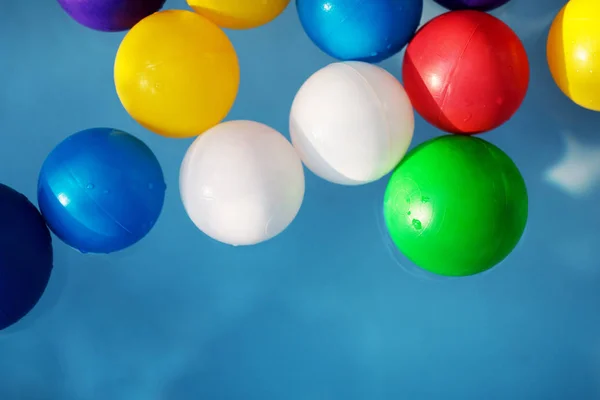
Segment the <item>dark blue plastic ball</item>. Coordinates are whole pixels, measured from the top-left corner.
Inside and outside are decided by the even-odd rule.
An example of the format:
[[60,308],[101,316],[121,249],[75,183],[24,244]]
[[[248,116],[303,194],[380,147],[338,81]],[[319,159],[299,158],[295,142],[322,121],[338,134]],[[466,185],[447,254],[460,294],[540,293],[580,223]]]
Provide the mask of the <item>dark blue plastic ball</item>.
[[53,266],[53,253],[50,233],[41,215],[34,205],[24,195],[0,183],[0,329],[4,329],[22,319],[38,302],[47,286]]
[[76,133],[59,144],[49,155],[42,166],[38,183],[38,201],[40,209],[50,228],[60,239],[70,246],[84,253],[109,253],[121,250],[135,244],[149,232],[159,217],[163,206],[166,186],[161,166],[153,153],[142,141],[127,133],[109,128],[93,128]]
[[468,9],[482,11],[490,11],[503,5],[507,3],[510,0],[435,0],[437,3],[450,10],[464,10]]
[[396,54],[410,41],[419,25],[423,9],[423,0],[297,0],[296,5],[301,23],[305,31],[310,38],[322,51],[339,60],[345,61],[354,60],[374,63],[382,61]]

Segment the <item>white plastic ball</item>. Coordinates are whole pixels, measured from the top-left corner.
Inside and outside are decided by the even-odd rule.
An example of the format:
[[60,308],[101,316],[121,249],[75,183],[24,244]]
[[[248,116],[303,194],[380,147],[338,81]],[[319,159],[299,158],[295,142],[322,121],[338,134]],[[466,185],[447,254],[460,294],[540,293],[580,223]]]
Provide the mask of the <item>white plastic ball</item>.
[[266,241],[285,230],[298,213],[304,197],[305,183],[302,163],[289,141],[277,131],[261,123],[250,121],[228,121],[215,126],[196,138],[187,151],[181,166],[179,182],[182,202],[189,217],[200,230],[215,240],[232,245],[251,245]]
[[359,185],[376,181],[391,171],[403,158],[412,140],[414,129],[414,112],[409,98],[400,82],[383,68],[364,62],[337,62],[329,65],[314,73],[301,87],[294,99],[290,116],[290,133],[293,144],[305,165],[315,174],[326,180],[342,185]]

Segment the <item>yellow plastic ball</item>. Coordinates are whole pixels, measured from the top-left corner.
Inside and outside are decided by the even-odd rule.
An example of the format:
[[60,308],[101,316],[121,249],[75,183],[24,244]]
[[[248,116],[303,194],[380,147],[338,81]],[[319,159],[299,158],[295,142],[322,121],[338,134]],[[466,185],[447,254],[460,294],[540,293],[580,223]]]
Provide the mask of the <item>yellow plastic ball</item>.
[[257,27],[269,23],[281,14],[289,4],[290,0],[187,0],[190,7],[200,14],[206,17],[221,27],[231,29],[248,29]]
[[578,105],[596,111],[600,111],[600,0],[570,0],[555,17],[550,29],[547,42],[547,59],[552,76],[559,88]]
[[150,15],[133,27],[124,38],[117,52],[114,68],[114,77],[117,94],[126,111],[140,124],[151,131],[167,137],[182,138],[197,136],[222,121],[230,110],[236,98],[239,85],[240,74],[237,56],[233,46],[225,33],[211,21],[196,13],[180,10],[167,10]]

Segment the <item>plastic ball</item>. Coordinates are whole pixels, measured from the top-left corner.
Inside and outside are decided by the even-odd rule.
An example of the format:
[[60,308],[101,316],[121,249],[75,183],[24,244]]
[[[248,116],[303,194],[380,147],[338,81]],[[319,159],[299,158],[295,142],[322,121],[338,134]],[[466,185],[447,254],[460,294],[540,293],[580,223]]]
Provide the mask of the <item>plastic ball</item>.
[[141,141],[128,133],[108,128],[95,128],[82,131],[72,135],[60,143],[47,157],[40,172],[38,183],[38,201],[40,209],[50,228],[60,239],[70,246],[84,253],[110,253],[129,247],[144,237],[154,225],[162,210],[166,188],[161,167],[153,152]]
[[403,83],[415,109],[426,121],[444,131],[457,134],[477,134],[495,129],[509,120],[520,107],[526,95],[530,77],[528,57],[519,38],[504,22],[489,14],[478,11],[465,10],[448,12],[433,19],[422,27],[408,46],[403,63]]
[[144,19],[126,34],[117,52],[114,69],[114,78],[118,96],[126,111],[141,125],[154,132],[167,137],[183,138],[196,136],[217,124],[225,118],[234,103],[238,89],[240,72],[236,53],[226,34],[217,26],[204,17],[191,11],[168,10],[156,13]]
[[83,25],[94,30],[109,32],[114,32],[127,30],[131,28],[145,17],[159,11],[163,6],[166,0],[58,0],[58,2],[71,18]]
[[600,111],[600,40],[600,2],[593,0],[570,0],[559,12],[552,23],[547,40],[547,60],[553,79],[564,94],[577,104],[585,108],[596,111]]
[[473,275],[489,269],[507,257],[519,242],[526,225],[528,214],[528,197],[525,183],[517,167],[505,153],[494,145],[476,137],[447,135],[425,142],[411,151],[393,173],[386,189],[384,200],[384,218],[392,240],[401,252],[419,267],[439,275],[448,276],[464,276]]
[[302,164],[290,143],[277,131],[261,123],[250,121],[229,121],[216,126],[197,138],[188,149],[181,166],[179,183],[182,202],[189,217],[200,230],[213,239],[231,245],[253,245],[271,239],[285,230],[297,215],[303,200],[305,185]]
[[444,7],[451,10],[461,10],[468,9],[482,11],[489,11],[497,8],[507,3],[510,0],[434,0],[439,4]]
[[299,17],[302,25],[306,33],[316,46],[329,55],[340,60],[346,61],[350,60],[372,62],[380,62],[398,53],[409,41],[419,25],[423,9],[423,0],[379,0],[375,1],[353,0],[297,0],[296,4]]
[[316,72],[302,85],[293,102],[290,115],[290,134],[293,144],[305,165],[314,173],[324,179],[337,184],[350,185],[366,184],[380,179],[394,168],[405,154],[413,137],[414,125],[414,113],[409,99],[399,81],[382,68],[368,63],[351,61],[331,64]]
[[224,28],[235,29],[246,29],[255,28],[267,24],[279,16],[289,4],[290,0],[187,0],[189,6],[196,12],[206,17],[218,25]]
[[36,207],[22,194],[0,183],[0,329],[4,329],[19,321],[32,310],[44,293],[50,278],[53,266],[53,253],[50,233],[45,222]]

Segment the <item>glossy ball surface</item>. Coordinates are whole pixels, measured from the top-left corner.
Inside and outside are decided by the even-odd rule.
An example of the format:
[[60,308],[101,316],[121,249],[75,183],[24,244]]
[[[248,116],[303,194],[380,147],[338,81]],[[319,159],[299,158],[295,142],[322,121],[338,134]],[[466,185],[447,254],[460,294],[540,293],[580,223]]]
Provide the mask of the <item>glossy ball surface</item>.
[[110,253],[129,247],[143,238],[153,227],[162,210],[166,187],[161,167],[153,152],[141,141],[128,133],[108,128],[95,128],[82,131],[72,135],[56,146],[46,159],[39,174],[38,187],[38,202],[40,209],[50,228],[60,239],[70,246],[84,253]]
[[282,233],[293,221],[300,209],[304,196],[305,184],[302,163],[288,140],[278,132],[263,124],[252,121],[228,121],[218,125],[196,138],[187,151],[181,166],[179,184],[182,202],[188,215],[197,228],[213,239],[231,245],[254,245],[268,240]]
[[92,29],[100,31],[111,32],[123,31],[130,29],[142,19],[158,11],[163,7],[165,0],[58,0],[58,2],[68,15],[80,24]]
[[384,60],[396,54],[408,43],[419,25],[423,9],[423,0],[377,0],[373,1],[355,0],[297,0],[296,4],[299,17],[302,25],[307,35],[322,51],[335,58],[342,61],[362,61],[376,63]]
[[530,76],[529,64],[527,54],[518,36],[501,20],[484,12],[467,10],[449,12],[432,19],[420,29],[407,47],[403,63],[403,83],[415,109],[426,121],[444,131],[457,134],[476,134],[493,130],[508,121],[520,107],[527,92]]
[[442,6],[450,10],[463,10],[468,9],[482,11],[490,11],[499,7],[507,3],[510,0],[433,0]]
[[384,218],[392,240],[400,251],[419,267],[439,275],[450,276],[465,276],[477,274],[493,267],[509,255],[518,243],[524,231],[528,215],[528,197],[525,183],[516,165],[502,150],[488,142],[475,137],[447,135],[423,143],[411,151],[393,172],[385,193],[384,202]]
[[290,0],[187,0],[188,5],[196,12],[204,16],[223,28],[234,29],[249,29],[258,27],[267,24],[279,16],[289,4]]
[[117,94],[124,108],[134,120],[147,129],[163,136],[175,138],[186,138],[199,135],[225,118],[235,101],[239,84],[239,67],[236,52],[226,34],[216,25],[204,17],[194,12],[181,10],[169,10],[156,13],[144,19],[128,32],[119,46],[114,65],[114,77]]
[[414,128],[414,113],[409,99],[403,87],[395,77],[382,68],[365,62],[341,62],[331,64],[314,73],[301,87],[294,99],[290,115],[290,134],[293,144],[305,165],[314,173],[324,179],[334,183],[346,185],[359,185],[376,181],[391,171],[404,156],[412,140]]
[[600,111],[600,40],[600,2],[593,0],[570,0],[559,12],[552,23],[547,40],[547,60],[553,79],[564,94],[577,104],[585,108],[595,111]]
[[0,329],[4,329],[19,321],[33,309],[43,294],[48,284],[53,267],[53,251],[50,233],[44,220],[37,209],[24,195],[5,185],[0,184]]

